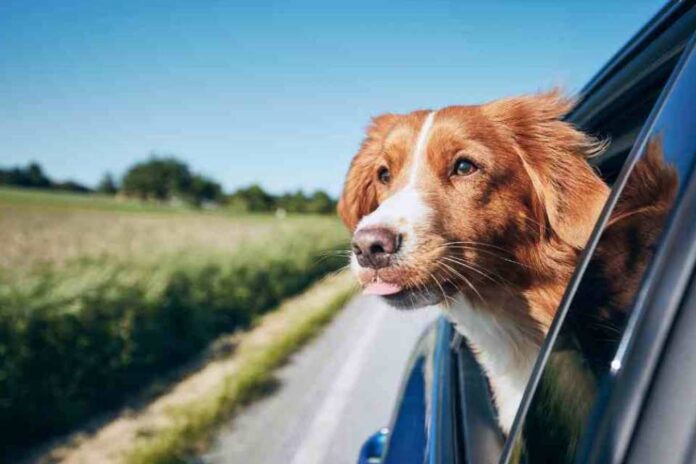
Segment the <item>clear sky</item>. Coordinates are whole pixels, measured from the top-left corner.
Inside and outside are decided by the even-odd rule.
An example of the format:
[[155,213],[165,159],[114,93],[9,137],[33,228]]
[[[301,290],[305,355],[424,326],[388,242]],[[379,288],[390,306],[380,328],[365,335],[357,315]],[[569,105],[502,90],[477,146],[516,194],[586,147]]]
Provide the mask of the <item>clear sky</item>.
[[187,161],[194,169],[223,183],[227,190],[257,182],[272,192],[320,188],[338,194],[348,165],[371,115],[474,102],[561,85],[576,92],[665,2],[654,0],[601,1],[380,1],[263,1],[89,0],[51,1],[3,0],[0,6],[0,167],[39,161],[56,180],[70,178],[94,185],[107,170],[119,176],[131,163],[146,158],[149,153],[173,154]]

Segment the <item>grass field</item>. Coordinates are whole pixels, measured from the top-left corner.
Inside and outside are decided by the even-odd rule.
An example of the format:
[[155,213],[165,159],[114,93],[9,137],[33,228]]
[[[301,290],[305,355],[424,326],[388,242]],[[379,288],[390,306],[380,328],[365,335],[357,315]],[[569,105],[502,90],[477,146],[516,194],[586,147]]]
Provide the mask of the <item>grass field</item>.
[[279,219],[269,215],[231,215],[221,210],[205,212],[132,202],[123,202],[105,197],[0,189],[0,352],[7,361],[0,368],[0,433],[18,443],[29,443],[55,433],[64,432],[99,411],[117,405],[128,392],[137,390],[161,372],[185,361],[221,333],[245,327],[289,295],[296,294],[317,279],[345,264],[334,255],[335,251],[346,247],[347,235],[336,217],[301,216]]
[[282,221],[270,215],[227,213],[223,210],[202,211],[131,201],[121,201],[111,197],[0,188],[0,242],[2,249],[0,256],[0,269],[11,269],[13,273],[51,268],[84,259],[113,258],[120,261],[154,262],[177,255],[213,255],[234,253],[250,243],[281,241],[283,237],[309,234],[308,238],[324,238],[330,242],[336,239],[344,240],[346,236],[340,223],[333,217],[311,216],[289,216]]
[[187,206],[174,207],[150,202],[144,202],[133,199],[122,199],[107,195],[95,194],[89,195],[51,190],[5,187],[0,187],[0,202],[6,206],[32,207],[60,209],[72,209],[133,212],[147,212],[162,213],[191,212],[191,208]]

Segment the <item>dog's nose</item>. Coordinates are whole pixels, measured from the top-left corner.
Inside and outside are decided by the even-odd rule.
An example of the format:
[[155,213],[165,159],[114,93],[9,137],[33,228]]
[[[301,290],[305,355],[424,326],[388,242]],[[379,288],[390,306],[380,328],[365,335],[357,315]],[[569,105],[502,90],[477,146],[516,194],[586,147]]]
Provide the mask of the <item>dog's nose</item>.
[[401,236],[388,228],[377,227],[359,230],[354,234],[352,246],[358,262],[361,266],[376,269],[386,267],[390,264],[391,258],[398,250],[401,242]]

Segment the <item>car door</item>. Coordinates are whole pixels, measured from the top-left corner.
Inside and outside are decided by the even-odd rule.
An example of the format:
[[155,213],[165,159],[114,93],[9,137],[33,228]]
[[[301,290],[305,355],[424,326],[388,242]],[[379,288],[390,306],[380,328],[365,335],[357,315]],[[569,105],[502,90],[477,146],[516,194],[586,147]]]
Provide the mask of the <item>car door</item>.
[[[631,58],[635,64],[627,64],[594,94],[587,97],[570,119],[583,127],[618,135],[604,158],[594,161],[602,174],[613,186],[612,193],[564,297],[545,342],[500,461],[508,463],[624,462],[627,456],[636,456],[636,446],[646,446],[643,411],[651,404],[660,404],[652,388],[677,316],[689,318],[679,310],[684,308],[696,254],[696,185],[693,174],[696,155],[696,55],[692,36],[695,13],[692,7],[659,32],[665,41],[653,37]],[[663,435],[662,451],[678,441],[680,451],[657,453],[661,459],[642,462],[681,462],[688,451],[693,430],[681,427],[681,438],[673,443]],[[641,109],[652,108],[646,123],[637,132],[634,122]],[[672,381],[671,391],[683,391],[685,385]],[[619,110],[624,104],[629,114],[622,118]],[[670,423],[670,417],[661,416],[663,426]],[[681,33],[682,40],[676,40],[670,33]],[[665,83],[661,76],[667,71],[670,77]],[[667,411],[664,401],[658,410]],[[594,100],[599,109],[588,103]]]

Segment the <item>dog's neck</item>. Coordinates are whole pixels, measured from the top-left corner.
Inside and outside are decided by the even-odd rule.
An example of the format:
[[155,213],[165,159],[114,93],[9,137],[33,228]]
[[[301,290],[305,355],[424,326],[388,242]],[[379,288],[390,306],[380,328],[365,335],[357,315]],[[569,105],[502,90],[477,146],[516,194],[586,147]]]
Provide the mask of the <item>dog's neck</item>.
[[484,309],[480,309],[471,304],[465,297],[460,297],[444,309],[459,332],[466,340],[489,379],[498,411],[500,425],[505,433],[509,432],[538,351],[538,345],[532,336],[524,333],[508,318]]
[[521,286],[504,286],[494,285],[478,289],[476,294],[463,292],[443,306],[444,312],[449,315],[457,330],[468,342],[489,379],[498,411],[500,424],[505,433],[509,432],[535,362],[541,344],[555,313],[576,262],[577,250],[567,248],[562,250],[547,249],[553,253],[545,261],[553,262],[548,273],[537,267],[538,272],[531,285]]

